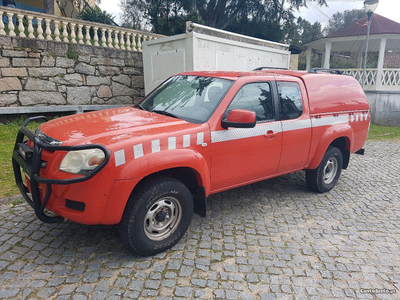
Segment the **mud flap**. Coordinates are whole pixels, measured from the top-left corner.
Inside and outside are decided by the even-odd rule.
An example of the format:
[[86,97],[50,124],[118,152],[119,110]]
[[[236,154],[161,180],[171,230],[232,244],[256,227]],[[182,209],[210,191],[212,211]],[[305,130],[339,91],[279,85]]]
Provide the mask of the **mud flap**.
[[205,191],[204,187],[200,186],[199,186],[196,191],[195,195],[194,196],[194,212],[202,217],[206,217],[207,207],[207,200]]

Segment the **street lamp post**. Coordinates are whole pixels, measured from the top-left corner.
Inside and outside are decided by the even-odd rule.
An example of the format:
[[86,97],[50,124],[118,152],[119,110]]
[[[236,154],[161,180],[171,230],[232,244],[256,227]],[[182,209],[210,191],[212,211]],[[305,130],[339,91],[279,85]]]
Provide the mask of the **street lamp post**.
[[367,13],[368,19],[368,23],[367,36],[365,54],[364,63],[362,81],[362,87],[364,87],[366,76],[366,70],[367,58],[369,43],[369,36],[370,32],[371,18],[379,2],[379,0],[365,0],[364,3],[364,7]]

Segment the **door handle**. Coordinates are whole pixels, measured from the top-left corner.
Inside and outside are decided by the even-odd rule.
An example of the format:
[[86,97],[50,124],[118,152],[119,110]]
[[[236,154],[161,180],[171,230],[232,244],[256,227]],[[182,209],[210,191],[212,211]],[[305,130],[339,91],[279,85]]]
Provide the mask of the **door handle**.
[[276,132],[275,134],[273,130],[268,130],[266,134],[264,134],[264,137],[268,139],[270,139],[274,138],[277,134]]

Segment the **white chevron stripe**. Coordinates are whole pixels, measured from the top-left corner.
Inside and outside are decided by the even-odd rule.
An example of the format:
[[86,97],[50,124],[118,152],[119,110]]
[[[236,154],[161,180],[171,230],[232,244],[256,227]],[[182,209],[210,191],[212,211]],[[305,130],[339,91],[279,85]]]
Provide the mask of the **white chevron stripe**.
[[271,123],[268,123],[256,125],[254,128],[234,128],[227,130],[217,131],[211,132],[211,142],[213,143],[240,139],[259,136],[264,135],[269,130],[276,132],[281,132],[282,130],[280,122],[275,122]]
[[[215,131],[211,132],[211,142],[214,143],[226,141],[253,137],[265,135],[270,130],[276,133],[310,128],[340,124],[345,124],[350,122],[367,121],[370,117],[369,112],[364,114],[364,113],[356,113],[350,116],[346,114],[335,116],[297,120],[289,120],[266,123],[261,123],[252,128],[232,128],[228,130]],[[124,150],[119,150],[114,153],[115,159],[115,165],[118,166],[126,163]],[[135,159],[144,156],[143,144],[138,144],[133,146],[134,156]],[[151,144],[152,154],[161,151],[161,139],[151,140]],[[183,137],[183,148],[190,147],[191,143],[191,135],[186,133]],[[196,135],[196,145],[204,145],[204,132],[198,132]],[[168,137],[168,150],[176,149],[176,137]]]
[[199,132],[198,134],[197,132],[197,145],[202,145],[204,141],[204,134],[203,132]]
[[171,150],[176,149],[176,137],[169,137],[168,140],[168,150]]
[[341,124],[349,123],[349,116],[347,115],[343,115],[335,117],[333,116],[317,118],[313,118],[311,119],[312,127],[317,127],[330,125]]
[[133,146],[134,156],[135,159],[139,158],[143,156],[144,156],[143,147],[143,145],[142,144],[138,144]]
[[183,135],[183,147],[189,147],[190,145],[190,134],[185,134],[187,135]]
[[152,153],[155,153],[160,151],[160,139],[156,139],[158,140],[153,140],[151,141]]
[[326,126],[330,125],[339,124],[344,124],[349,122],[349,115],[342,115],[335,117],[334,116],[328,117],[323,117],[318,119],[314,118],[313,119],[291,120],[256,125],[256,127],[248,129],[246,128],[233,128],[228,130],[224,130],[211,132],[211,142],[213,143],[226,141],[246,138],[260,136],[264,135],[269,130],[276,132],[282,132],[303,129],[314,127]]
[[126,160],[125,159],[125,151],[123,150],[118,150],[120,151],[115,151],[114,154],[115,162],[115,166],[117,167],[121,165],[125,164]]
[[309,119],[305,119],[301,120],[290,120],[282,121],[283,131],[288,131],[302,129],[310,128],[311,126],[311,120]]

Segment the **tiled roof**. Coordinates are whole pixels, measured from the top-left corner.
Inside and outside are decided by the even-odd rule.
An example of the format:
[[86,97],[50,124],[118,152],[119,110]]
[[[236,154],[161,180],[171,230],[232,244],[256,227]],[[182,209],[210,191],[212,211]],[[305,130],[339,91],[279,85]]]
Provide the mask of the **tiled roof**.
[[[400,23],[396,22],[384,17],[377,14],[373,14],[371,20],[371,24],[370,35],[389,34],[400,34]],[[329,35],[324,38],[358,36],[367,35],[368,17],[366,16],[363,18],[358,20],[351,25]]]

